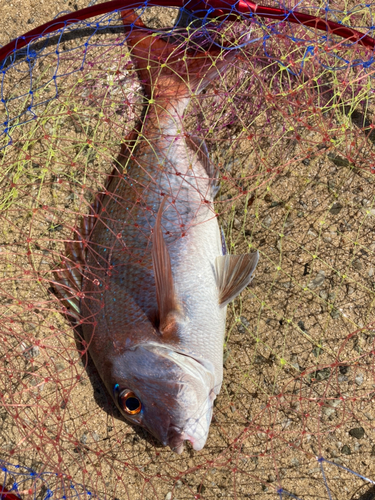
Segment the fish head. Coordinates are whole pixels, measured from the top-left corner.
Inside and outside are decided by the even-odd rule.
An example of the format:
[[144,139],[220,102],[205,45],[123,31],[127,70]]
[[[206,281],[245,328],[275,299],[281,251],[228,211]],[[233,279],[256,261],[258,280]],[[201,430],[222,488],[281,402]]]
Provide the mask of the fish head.
[[112,372],[115,390],[113,391],[115,402],[124,417],[129,421],[145,428],[165,446],[169,445],[172,450],[180,454],[184,448],[184,441],[190,441],[195,451],[201,450],[206,443],[212,416],[213,402],[216,396],[214,371],[210,363],[202,362],[190,356],[177,351],[170,347],[154,343],[146,343],[135,346],[124,352],[122,356],[114,363]]

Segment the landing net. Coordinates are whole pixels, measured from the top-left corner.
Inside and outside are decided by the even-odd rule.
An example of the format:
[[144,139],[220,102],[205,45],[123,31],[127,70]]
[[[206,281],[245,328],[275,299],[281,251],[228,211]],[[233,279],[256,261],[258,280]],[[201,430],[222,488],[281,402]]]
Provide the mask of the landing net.
[[74,239],[83,216],[88,214],[97,192],[105,192],[107,180],[144,108],[143,91],[126,42],[128,35],[118,10],[64,26],[32,40],[18,51],[13,50],[3,61],[1,77],[0,176],[0,485],[25,500],[53,498],[143,499],[290,498],[364,499],[374,491],[374,306],[375,292],[374,103],[374,50],[359,37],[343,38],[332,31],[290,22],[293,10],[330,21],[372,37],[374,4],[301,2],[284,6],[269,1],[269,6],[290,11],[283,20],[243,14],[236,9],[213,17],[193,15],[188,9],[137,6],[139,15],[155,36],[170,40],[181,53],[197,46],[238,51],[224,77],[215,79],[205,92],[194,96],[185,114],[181,134],[195,134],[206,142],[209,154],[219,173],[220,189],[214,204],[231,254],[259,250],[260,258],[254,281],[229,308],[224,353],[224,383],[216,404],[208,442],[200,453],[188,448],[180,457],[163,447],[146,432],[123,422],[71,324],[62,315],[65,306],[53,291],[54,271],[62,262],[65,242]]

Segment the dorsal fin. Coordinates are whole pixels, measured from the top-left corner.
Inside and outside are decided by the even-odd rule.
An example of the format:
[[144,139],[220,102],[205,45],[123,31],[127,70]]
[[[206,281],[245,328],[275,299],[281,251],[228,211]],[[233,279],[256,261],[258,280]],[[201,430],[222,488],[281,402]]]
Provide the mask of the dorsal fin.
[[156,294],[159,316],[159,331],[164,335],[171,335],[175,333],[176,325],[176,313],[178,309],[175,293],[173,280],[171,263],[169,253],[162,233],[161,220],[166,199],[164,198],[159,208],[152,236],[152,258],[156,288]]
[[65,242],[65,257],[62,261],[58,269],[54,269],[53,273],[55,280],[50,282],[56,294],[66,308],[66,316],[73,326],[80,320],[80,301],[78,295],[82,288],[82,278],[84,271],[86,256],[86,240],[90,235],[96,221],[93,217],[87,216],[83,216],[81,222],[81,226],[80,230],[75,230],[75,240],[69,240]]
[[250,282],[252,279],[252,275],[255,269],[259,259],[259,253],[257,252],[251,254],[237,255],[230,255],[218,256],[215,261],[217,286],[219,291],[219,304],[223,307],[233,300]]

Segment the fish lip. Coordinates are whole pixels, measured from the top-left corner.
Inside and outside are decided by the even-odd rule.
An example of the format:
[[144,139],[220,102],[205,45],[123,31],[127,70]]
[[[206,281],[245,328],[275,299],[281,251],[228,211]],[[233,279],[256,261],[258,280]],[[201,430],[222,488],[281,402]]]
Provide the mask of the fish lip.
[[178,426],[171,425],[168,430],[168,443],[172,451],[180,455],[184,450],[184,442],[189,441],[195,451],[199,451],[203,448],[206,441],[206,437],[203,441],[201,439],[200,441],[193,436],[190,435],[180,428],[176,427]]
[[184,443],[185,439],[183,437],[183,430],[180,428],[176,426],[171,424],[169,427],[167,435],[167,443],[171,449],[173,451],[178,454],[182,453],[184,449]]

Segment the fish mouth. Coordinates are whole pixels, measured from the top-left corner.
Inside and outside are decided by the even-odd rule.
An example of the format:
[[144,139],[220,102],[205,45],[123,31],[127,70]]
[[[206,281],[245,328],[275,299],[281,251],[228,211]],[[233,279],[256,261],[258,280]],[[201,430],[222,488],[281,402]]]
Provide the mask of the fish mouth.
[[191,435],[179,428],[175,426],[171,425],[168,430],[168,444],[172,451],[180,455],[184,450],[184,445],[185,441],[189,441],[195,451],[200,451],[204,446],[208,435],[204,435],[199,438],[193,435]]

